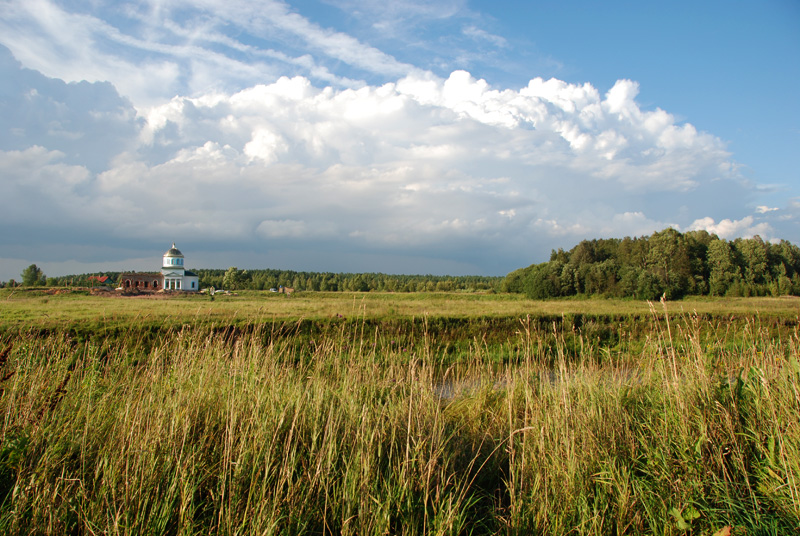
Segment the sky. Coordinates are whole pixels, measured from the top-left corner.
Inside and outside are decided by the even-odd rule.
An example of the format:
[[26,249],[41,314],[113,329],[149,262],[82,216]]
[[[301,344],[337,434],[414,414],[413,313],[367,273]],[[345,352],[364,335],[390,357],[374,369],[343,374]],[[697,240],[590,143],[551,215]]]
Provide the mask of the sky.
[[272,268],[303,271],[496,276],[549,258],[552,249],[572,247],[583,239],[649,235],[670,226],[682,232],[704,229],[726,239],[755,236],[800,243],[800,6],[796,0],[673,2],[382,0],[0,0],[0,280],[19,279],[23,268],[34,262],[49,276],[108,271],[160,269],[160,257],[174,242],[186,256],[186,268]]

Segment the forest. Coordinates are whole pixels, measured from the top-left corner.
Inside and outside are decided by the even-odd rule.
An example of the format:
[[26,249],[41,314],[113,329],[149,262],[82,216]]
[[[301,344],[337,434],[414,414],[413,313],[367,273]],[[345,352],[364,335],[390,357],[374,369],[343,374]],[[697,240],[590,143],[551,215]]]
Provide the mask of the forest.
[[775,243],[767,242],[758,236],[727,241],[705,231],[682,232],[669,228],[644,237],[584,240],[568,251],[553,249],[549,261],[517,270],[508,274],[501,286],[502,291],[525,294],[528,298],[539,299],[573,296],[596,296],[645,299],[679,299],[685,296],[727,296],[736,297],[800,295],[800,248],[785,240]]

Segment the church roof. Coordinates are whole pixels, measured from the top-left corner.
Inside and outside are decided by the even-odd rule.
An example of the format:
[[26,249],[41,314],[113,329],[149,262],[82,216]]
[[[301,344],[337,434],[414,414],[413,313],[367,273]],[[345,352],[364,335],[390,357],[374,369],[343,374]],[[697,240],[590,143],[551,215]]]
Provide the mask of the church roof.
[[173,241],[172,247],[163,255],[166,257],[184,257],[180,250],[179,250],[175,247],[175,243]]

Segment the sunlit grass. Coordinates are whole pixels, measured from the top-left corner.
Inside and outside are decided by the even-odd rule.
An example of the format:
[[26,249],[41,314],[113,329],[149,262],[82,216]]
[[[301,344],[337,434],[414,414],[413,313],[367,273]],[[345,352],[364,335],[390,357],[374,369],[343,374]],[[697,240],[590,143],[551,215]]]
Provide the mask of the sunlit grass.
[[729,526],[735,534],[786,534],[800,530],[800,391],[799,342],[796,323],[777,337],[757,315],[744,318],[733,331],[720,320],[666,311],[661,304],[646,306],[652,321],[646,332],[614,348],[592,344],[572,325],[546,326],[522,315],[501,345],[489,345],[476,336],[447,358],[424,325],[405,324],[414,334],[369,324],[369,309],[357,298],[349,311],[357,320],[330,325],[311,338],[293,331],[293,325],[250,324],[252,329],[221,331],[187,320],[147,346],[125,332],[108,339],[80,341],[66,332],[31,337],[24,331],[3,336],[0,358],[2,429],[0,452],[0,532],[10,534],[676,534],[712,534]]
[[[244,291],[235,296],[208,296],[199,294],[157,298],[93,296],[75,293],[53,295],[0,288],[0,329],[5,330],[29,327],[48,329],[87,325],[110,327],[134,324],[172,327],[187,324],[232,324],[305,319],[316,321],[337,318],[408,319],[426,317],[459,318],[493,317],[518,318],[527,316],[588,315],[614,316],[649,315],[649,306],[645,301],[595,299],[538,301],[526,299],[516,294],[304,292],[288,298],[283,295],[257,291]],[[773,315],[796,317],[800,314],[800,298],[786,297],[782,298],[700,298],[672,303],[673,310],[700,314]]]

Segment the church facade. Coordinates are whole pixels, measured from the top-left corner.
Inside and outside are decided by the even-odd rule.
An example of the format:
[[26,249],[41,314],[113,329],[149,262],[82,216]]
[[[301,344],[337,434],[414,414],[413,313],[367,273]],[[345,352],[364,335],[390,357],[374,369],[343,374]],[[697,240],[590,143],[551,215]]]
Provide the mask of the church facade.
[[184,255],[177,249],[173,243],[172,247],[165,253],[163,257],[161,273],[164,279],[164,290],[199,291],[199,278],[195,273],[185,270],[184,265]]
[[120,278],[120,289],[125,290],[129,289],[150,290],[170,290],[194,292],[199,291],[199,277],[194,273],[185,269],[184,264],[185,258],[181,251],[174,244],[162,257],[161,273],[123,273]]

